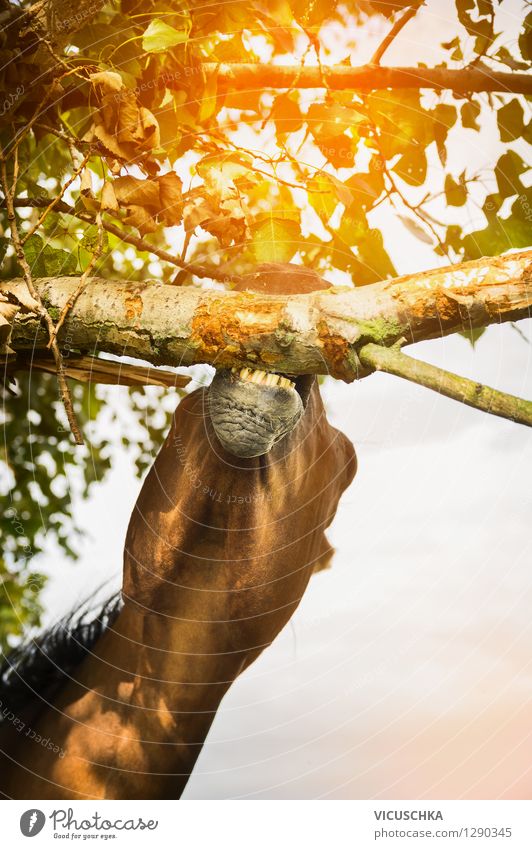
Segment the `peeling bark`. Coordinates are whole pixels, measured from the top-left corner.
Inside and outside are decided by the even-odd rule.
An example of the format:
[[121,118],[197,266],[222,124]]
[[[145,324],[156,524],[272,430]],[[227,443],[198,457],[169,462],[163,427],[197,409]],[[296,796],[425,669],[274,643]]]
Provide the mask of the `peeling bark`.
[[[353,289],[342,287],[296,296],[264,296],[250,293],[209,291],[158,284],[141,284],[91,278],[67,319],[58,337],[61,350],[98,351],[139,358],[160,365],[184,366],[207,362],[217,367],[246,366],[279,372],[329,374],[348,382],[370,373],[360,363],[357,352],[366,342],[388,347],[403,339],[405,344],[462,330],[528,317],[532,314],[532,249],[416,274]],[[35,314],[19,312],[14,322],[11,346],[18,351],[46,345],[47,335]],[[59,313],[79,282],[79,277],[38,280],[35,285],[52,316]]]

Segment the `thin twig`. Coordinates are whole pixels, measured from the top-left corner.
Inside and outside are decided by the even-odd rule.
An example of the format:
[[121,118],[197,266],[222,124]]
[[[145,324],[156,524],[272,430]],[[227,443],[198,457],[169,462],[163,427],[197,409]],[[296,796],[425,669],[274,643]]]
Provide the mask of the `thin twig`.
[[48,102],[53,94],[56,85],[64,79],[72,74],[78,75],[76,69],[72,69],[54,78],[54,81],[49,85],[31,118],[23,124],[21,128],[11,141],[11,146],[8,146],[5,150],[0,152],[0,160],[7,160],[12,154],[20,143],[28,134],[32,130],[33,126],[42,114],[48,107]]
[[63,307],[57,323],[48,343],[47,348],[51,348],[68,314],[85,288],[88,279],[103,251],[103,229],[101,213],[97,213],[95,221],[98,231],[98,241],[90,260],[86,268],[81,275],[79,284],[76,290],[67,300]]
[[[13,153],[13,184],[9,186],[5,159],[0,159],[0,178],[4,192],[8,220],[15,253],[23,274],[24,280],[31,295],[38,305],[38,314],[45,323],[50,340],[54,333],[54,323],[39,294],[33,283],[31,270],[24,253],[20,236],[13,202],[18,174],[18,146],[15,146]],[[80,445],[85,444],[74,410],[71,396],[64,371],[63,358],[55,339],[50,347],[54,357],[60,396],[64,406],[68,421],[76,443]]]
[[35,224],[26,235],[25,234],[21,241],[22,245],[37,231],[47,216],[49,212],[53,210],[57,204],[61,201],[66,191],[84,169],[91,155],[89,152],[83,158],[80,164],[72,173],[67,181],[62,187],[60,192],[49,204],[44,210]]
[[[13,197],[13,204],[14,208],[46,208],[50,202],[48,198],[39,198]],[[75,214],[75,210],[63,201],[59,201],[55,206],[55,212],[61,212]],[[6,201],[0,201],[0,207],[6,208]]]
[[397,347],[389,348],[370,343],[363,346],[358,352],[360,361],[364,366],[389,373],[416,383],[467,405],[491,414],[531,427],[532,423],[532,402],[497,390],[403,354]]
[[[404,205],[428,228],[437,242],[439,247],[449,261],[449,264],[453,262],[433,224],[427,219],[426,214],[419,206],[411,203],[404,195],[397,185],[394,178],[391,173],[386,158],[383,153],[379,143],[377,126],[372,122],[370,122],[374,131],[374,140],[377,147],[377,154],[381,162],[383,172],[386,176],[391,186],[392,192],[396,194]],[[390,192],[390,201],[394,203],[392,194]]]
[[[237,282],[241,280],[240,275],[223,273],[216,267],[184,262],[179,257],[153,245],[142,238],[126,232],[103,218],[102,224],[103,229],[119,238],[123,242],[130,244],[142,251],[151,253],[160,259],[184,270],[197,277],[215,280],[222,283]],[[63,201],[56,203],[55,211],[70,215],[86,223],[95,224],[94,218],[87,214],[78,212]],[[48,200],[40,198],[19,198],[13,198],[13,206],[17,208],[30,208],[35,207],[40,208],[48,204]],[[0,207],[7,205],[0,200]]]
[[[184,262],[178,257],[171,254],[163,249],[154,246],[140,237],[137,237],[132,234],[128,234],[104,219],[103,226],[105,230],[121,239],[121,240],[138,248],[139,250],[149,252],[166,262],[170,263],[198,277],[210,279],[224,283],[233,282],[237,282],[241,279],[240,275],[232,275],[227,273],[223,273],[214,267],[200,265],[193,263]],[[82,220],[89,220],[73,212],[73,214]]]
[[411,19],[415,16],[420,7],[424,4],[425,0],[416,0],[405,12],[400,18],[398,18],[375,52],[369,63],[373,65],[379,65],[383,55],[390,46],[396,37],[408,22]]

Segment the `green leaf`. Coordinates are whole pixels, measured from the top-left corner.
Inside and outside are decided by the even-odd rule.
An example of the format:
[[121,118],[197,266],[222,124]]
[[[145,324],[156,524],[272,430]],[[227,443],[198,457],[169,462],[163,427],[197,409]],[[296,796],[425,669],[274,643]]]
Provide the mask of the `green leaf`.
[[75,273],[77,266],[77,259],[75,255],[68,251],[54,248],[44,242],[38,235],[34,234],[26,241],[24,248],[24,254],[29,264],[34,277],[53,277],[62,275],[67,276]]
[[480,128],[477,121],[481,111],[480,105],[475,101],[467,101],[461,108],[461,114],[462,126],[465,128],[473,129],[478,131]]
[[[89,225],[86,229],[81,239],[79,244],[90,253],[93,253],[96,249],[99,243],[99,231],[97,225]],[[108,248],[108,235],[106,231],[103,231],[102,248],[104,253]]]
[[299,224],[292,219],[269,216],[251,227],[252,237],[250,248],[257,262],[288,262],[293,256],[298,248],[298,242],[301,237]]
[[477,54],[483,55],[487,50],[497,36],[493,29],[492,21],[486,19],[480,21],[475,24],[475,32],[476,36],[474,49]]
[[77,268],[77,257],[70,252],[53,248],[50,246],[46,245],[44,251],[44,260],[46,271],[46,276],[53,277],[63,275],[67,276],[75,273]]
[[464,180],[464,175],[463,173],[457,182],[450,174],[446,174],[444,187],[447,203],[452,206],[463,206],[467,200],[467,191]]
[[501,156],[496,165],[495,172],[499,191],[503,198],[509,197],[522,191],[522,184],[519,177],[527,168],[520,156],[512,150],[509,151]]
[[513,54],[503,44],[495,54],[495,58],[496,58],[512,70],[518,71],[519,70],[529,70],[529,63],[517,60]]
[[354,205],[345,210],[338,228],[337,229],[337,234],[341,241],[350,247],[359,245],[365,238],[369,228],[366,215],[362,208]]
[[334,103],[317,103],[310,106],[307,115],[307,123],[312,134],[318,142],[323,138],[330,139],[342,135],[348,130],[367,120],[366,116],[357,109]]
[[402,179],[410,185],[419,186],[423,184],[426,178],[427,172],[427,159],[424,149],[419,149],[412,145],[409,150],[404,153],[396,164],[393,169],[398,175]]
[[44,274],[38,274],[42,271],[44,264],[41,259],[45,246],[43,240],[38,235],[34,234],[28,238],[24,245],[24,255],[32,271],[35,276],[44,276]]
[[478,340],[484,333],[486,329],[484,326],[479,328],[471,328],[466,331],[459,331],[459,335],[468,340],[473,348]]
[[407,216],[399,215],[399,218],[408,231],[420,241],[432,245],[433,243],[433,239],[420,224]]
[[444,167],[447,160],[447,153],[446,142],[449,130],[453,127],[457,120],[457,111],[456,107],[448,104],[438,103],[432,111],[432,113],[434,123],[433,127],[434,139],[440,160]]
[[0,265],[3,261],[8,247],[10,243],[8,239],[4,237],[0,237]]
[[336,186],[330,176],[323,172],[319,172],[307,183],[309,203],[317,213],[322,221],[327,223],[338,205],[338,191]]
[[497,213],[503,200],[497,195],[489,196],[484,205],[484,211],[488,220],[488,224],[486,228],[472,232],[463,238],[460,246],[464,251],[464,259],[475,259],[482,256],[498,255],[510,249],[525,248],[530,246],[532,226],[532,188],[523,189],[512,205],[510,215],[503,219]]
[[522,58],[528,61],[532,61],[532,12],[529,12],[523,23],[523,29],[519,36],[518,43]]
[[420,105],[420,92],[407,90],[390,92],[374,93],[368,97],[368,105],[371,117],[379,131],[379,143],[384,156],[388,159],[399,153],[405,153],[414,144],[421,148],[425,148],[433,139],[433,122],[427,119],[431,114]]
[[154,19],[145,31],[142,37],[142,47],[145,52],[152,53],[161,53],[187,41],[190,31],[190,24],[189,20],[183,29],[178,30],[163,21],[159,19]]
[[384,246],[384,242],[382,233],[379,229],[370,228],[365,238],[359,246],[359,253],[361,257],[371,269],[376,280],[397,276],[397,271],[389,255]]
[[253,165],[253,161],[250,157],[243,153],[237,152],[224,152],[220,153],[210,154],[204,157],[197,163],[196,168],[198,175],[204,179],[208,179],[210,172],[215,172],[223,176],[223,180],[234,181],[242,177],[247,177],[252,173]]
[[504,200],[500,194],[495,193],[486,196],[482,209],[488,221],[490,221],[496,217]]
[[470,13],[475,9],[475,4],[474,0],[456,0],[456,6],[458,17],[460,22],[466,29],[469,35],[475,36],[477,24],[473,21]]
[[278,134],[288,134],[293,133],[299,130],[303,123],[303,117],[299,105],[299,99],[297,93],[291,92],[289,93],[284,93],[276,97],[272,105],[271,117],[275,123]]
[[524,116],[523,108],[518,99],[513,99],[498,110],[497,115],[497,120],[501,141],[506,143],[522,137],[525,131]]

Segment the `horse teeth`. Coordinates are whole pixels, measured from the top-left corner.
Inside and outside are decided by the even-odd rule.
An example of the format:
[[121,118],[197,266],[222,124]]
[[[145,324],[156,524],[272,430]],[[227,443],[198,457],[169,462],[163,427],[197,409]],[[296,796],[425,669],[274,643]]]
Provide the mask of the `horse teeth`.
[[285,388],[294,388],[295,384],[287,378],[272,372],[267,372],[263,370],[246,368],[239,369],[232,367],[231,372],[238,375],[242,380],[246,380],[253,383],[272,387],[277,386]]
[[285,377],[281,377],[279,383],[283,388],[294,388],[295,384],[287,378]]

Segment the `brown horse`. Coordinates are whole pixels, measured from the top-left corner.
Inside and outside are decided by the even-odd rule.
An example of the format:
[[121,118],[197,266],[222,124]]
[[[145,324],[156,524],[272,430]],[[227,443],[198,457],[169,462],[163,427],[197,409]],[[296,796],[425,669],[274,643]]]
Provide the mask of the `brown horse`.
[[[324,566],[332,554],[324,532],[334,517],[341,494],[355,476],[356,462],[352,444],[328,423],[315,378],[293,380],[246,371],[222,373],[214,406],[207,390],[196,390],[178,405],[169,434],[144,483],[130,521],[125,547],[122,605],[114,608],[101,625],[80,623],[67,635],[37,641],[30,654],[19,652],[6,667],[2,703],[0,788],[6,797],[50,799],[178,798],[184,789],[222,699],[232,682],[273,640],[295,611],[313,571]],[[258,436],[251,434],[253,398],[257,409],[270,407],[271,416],[258,416]],[[238,432],[239,404],[244,404],[245,436]],[[234,451],[228,449],[232,421],[235,425]]]

